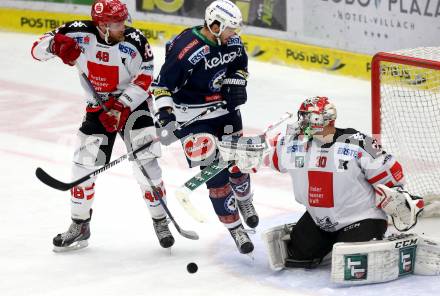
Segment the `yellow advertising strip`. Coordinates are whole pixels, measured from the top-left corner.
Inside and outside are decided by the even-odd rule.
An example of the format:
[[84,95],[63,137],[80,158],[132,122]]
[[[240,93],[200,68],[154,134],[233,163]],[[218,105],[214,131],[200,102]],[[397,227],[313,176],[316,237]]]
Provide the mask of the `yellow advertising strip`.
[[[243,35],[242,37],[249,55],[252,58],[261,61],[298,67],[311,70],[315,70],[361,78],[366,79],[370,79],[371,71],[371,56],[334,49],[302,44],[290,41],[252,35]],[[61,13],[54,12],[0,8],[0,29],[9,31],[39,34],[52,30],[66,22],[76,20],[90,19],[90,16]],[[151,44],[163,44],[182,31],[186,27],[171,24],[157,23],[142,21],[134,21],[133,26],[143,31]]]

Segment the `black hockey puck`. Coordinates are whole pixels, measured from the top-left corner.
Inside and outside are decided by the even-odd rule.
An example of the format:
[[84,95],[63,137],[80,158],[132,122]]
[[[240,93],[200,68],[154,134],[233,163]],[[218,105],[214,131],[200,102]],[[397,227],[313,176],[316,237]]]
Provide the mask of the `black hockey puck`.
[[196,273],[198,269],[198,267],[196,263],[192,262],[188,264],[187,267],[187,271],[190,273]]

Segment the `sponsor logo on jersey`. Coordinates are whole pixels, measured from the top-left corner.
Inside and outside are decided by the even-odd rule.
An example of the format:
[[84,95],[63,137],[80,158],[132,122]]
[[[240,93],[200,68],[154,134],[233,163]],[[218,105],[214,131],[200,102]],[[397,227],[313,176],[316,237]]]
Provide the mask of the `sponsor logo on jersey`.
[[354,134],[349,137],[350,138],[360,141],[364,140],[366,137],[365,135],[359,132],[355,134]]
[[296,156],[295,159],[295,167],[298,168],[303,168],[304,166],[304,156]]
[[221,94],[212,94],[214,95],[206,96],[205,97],[205,102],[209,102],[218,101],[222,99],[222,98]]
[[349,161],[345,160],[339,159],[339,164],[338,169],[343,170],[348,170],[348,165]]
[[194,52],[188,59],[189,62],[193,65],[195,65],[201,60],[208,54],[210,53],[210,49],[208,45],[205,45]]
[[242,56],[241,46],[239,49],[238,47],[238,51],[229,52],[222,55],[221,51],[220,53],[219,51],[218,56],[219,57],[215,56],[210,59],[209,60],[204,57],[205,63],[205,70],[211,69],[219,66],[233,62],[236,58]]
[[235,35],[230,38],[229,39],[227,42],[227,46],[230,46],[241,45],[241,41],[239,37]]
[[77,37],[73,37],[73,38],[78,44],[82,44],[87,45],[90,43],[90,37],[88,36],[83,37],[79,36]]
[[351,149],[347,147],[340,147],[339,149],[338,147],[337,154],[338,154],[346,156],[350,156],[354,158],[358,159],[362,157],[362,152],[359,151],[354,149]]
[[316,223],[321,229],[326,230],[330,230],[336,228],[334,227],[340,223],[336,222],[332,222],[330,217],[326,216],[322,218],[317,217],[316,219]]
[[133,32],[129,34],[126,35],[129,37],[133,40],[139,43],[140,47],[142,45],[141,40],[141,34],[140,36],[141,32],[139,31],[135,31],[137,32]]
[[222,69],[212,76],[213,77],[209,83],[209,88],[212,92],[216,93],[220,92],[224,77],[225,77],[226,73],[226,69]]
[[394,179],[398,182],[402,180],[404,175],[403,176],[403,171],[401,166],[400,163],[396,162],[390,169],[390,171]]
[[141,70],[146,71],[153,71],[154,67],[153,65],[143,65],[141,68]]
[[344,255],[344,281],[353,281],[366,280],[368,271],[368,254],[355,254],[351,255]]
[[135,50],[129,47],[124,45],[121,43],[119,43],[119,50],[123,53],[125,53],[129,55],[134,59],[136,56],[137,55]]
[[182,60],[187,53],[195,46],[200,43],[199,42],[196,38],[189,43],[179,52],[178,57],[179,60]]
[[287,153],[306,152],[307,152],[307,150],[305,146],[300,144],[293,144],[293,145],[288,147],[287,149]]
[[75,21],[69,25],[69,28],[73,27],[75,28],[86,27],[88,26],[84,23],[80,21]]

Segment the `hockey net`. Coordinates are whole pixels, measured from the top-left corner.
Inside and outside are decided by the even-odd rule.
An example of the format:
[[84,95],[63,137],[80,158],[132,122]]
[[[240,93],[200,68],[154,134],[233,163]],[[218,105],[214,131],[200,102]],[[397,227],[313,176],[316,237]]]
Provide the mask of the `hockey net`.
[[385,150],[397,157],[404,169],[407,183],[406,188],[410,193],[424,197],[426,205],[424,216],[440,216],[440,47],[424,47],[377,54],[373,57],[372,68],[372,130],[374,135],[379,138]]

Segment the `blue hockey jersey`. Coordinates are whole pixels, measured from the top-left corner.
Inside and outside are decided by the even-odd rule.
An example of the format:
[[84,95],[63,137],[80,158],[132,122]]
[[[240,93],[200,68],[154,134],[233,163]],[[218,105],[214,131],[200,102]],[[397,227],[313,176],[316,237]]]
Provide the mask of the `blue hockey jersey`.
[[[161,69],[160,73],[153,83],[152,88],[157,109],[169,106],[173,107],[178,121],[182,122],[188,120],[202,112],[208,107],[215,104],[223,99],[220,92],[223,79],[238,70],[242,70],[247,72],[248,58],[243,45],[239,36],[235,35],[228,40],[227,44],[219,46],[200,33],[201,26],[186,29],[167,44],[165,62]],[[213,118],[227,114],[228,110],[220,109],[209,115],[206,119]]]

